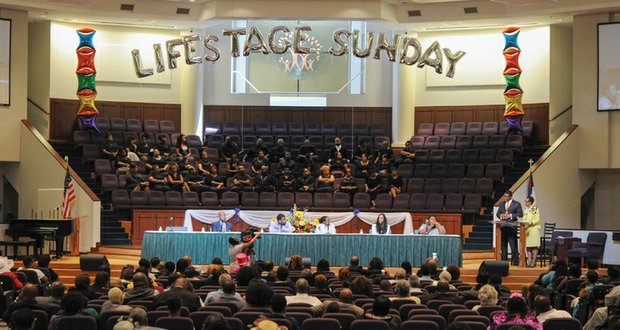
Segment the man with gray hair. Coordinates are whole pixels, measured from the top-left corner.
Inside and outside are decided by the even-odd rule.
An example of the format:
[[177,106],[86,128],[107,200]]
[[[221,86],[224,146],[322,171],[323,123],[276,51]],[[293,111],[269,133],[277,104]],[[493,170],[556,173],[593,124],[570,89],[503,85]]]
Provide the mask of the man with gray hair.
[[154,289],[148,286],[148,280],[149,280],[145,274],[141,272],[136,272],[132,278],[133,288],[126,291],[124,295],[124,299],[125,303],[129,303],[132,300],[137,300],[152,299],[158,293]]
[[218,281],[221,288],[216,291],[210,292],[206,298],[205,303],[220,302],[231,302],[236,304],[239,309],[244,308],[246,304],[240,294],[236,292],[236,285],[229,274],[222,274]]
[[117,322],[113,328],[113,330],[129,330],[138,329],[161,330],[165,330],[162,328],[150,326],[147,327],[147,313],[143,308],[137,307],[136,308],[132,308],[128,316]]
[[197,311],[201,306],[200,299],[193,291],[190,281],[186,278],[180,277],[173,283],[171,289],[157,296],[154,300],[152,308],[155,309],[160,306],[166,306],[168,301],[174,297],[180,298],[182,305],[188,308],[190,312]]
[[421,288],[420,287],[420,281],[419,277],[415,274],[411,274],[409,278],[410,288],[411,293],[418,292],[423,292]]
[[315,315],[320,316],[326,311],[329,305],[335,302],[340,306],[340,309],[346,309],[351,310],[355,312],[357,318],[362,318],[364,314],[364,310],[360,307],[355,305],[353,302],[353,295],[350,289],[345,288],[340,291],[339,301],[329,300],[325,300],[321,305],[313,307],[312,309]]
[[296,295],[294,296],[286,296],[287,304],[296,303],[304,303],[312,305],[313,307],[320,306],[322,303],[318,298],[313,296],[309,296],[308,291],[309,293],[309,285],[307,279],[301,278],[296,281],[295,287]]
[[54,281],[50,286],[48,290],[49,296],[46,297],[42,296],[38,296],[35,298],[37,303],[44,304],[60,306],[63,297],[65,292],[65,287],[63,281]]
[[389,298],[391,302],[399,301],[403,301],[403,300],[407,301],[411,303],[420,304],[421,300],[415,296],[411,296],[411,287],[409,282],[405,280],[401,280],[396,283],[394,290],[398,297],[391,297]]

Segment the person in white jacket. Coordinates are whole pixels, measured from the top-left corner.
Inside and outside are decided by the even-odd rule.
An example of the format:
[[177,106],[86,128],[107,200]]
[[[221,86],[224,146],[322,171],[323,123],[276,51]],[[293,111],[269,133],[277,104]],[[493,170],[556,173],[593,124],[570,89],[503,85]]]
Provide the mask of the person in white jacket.
[[376,235],[391,234],[391,231],[390,226],[387,222],[386,215],[382,213],[378,215],[378,216],[375,224],[373,224],[371,230],[371,234]]
[[315,230],[315,234],[336,234],[336,230],[334,225],[332,225],[329,217],[327,216],[322,216],[319,220],[319,225],[316,226]]

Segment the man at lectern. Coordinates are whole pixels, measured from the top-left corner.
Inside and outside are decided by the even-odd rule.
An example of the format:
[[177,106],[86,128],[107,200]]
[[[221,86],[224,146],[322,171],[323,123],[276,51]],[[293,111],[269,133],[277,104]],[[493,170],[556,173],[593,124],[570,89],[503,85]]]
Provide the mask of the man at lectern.
[[497,212],[497,216],[501,221],[501,240],[502,260],[506,261],[508,260],[507,253],[507,247],[509,244],[512,254],[512,261],[513,265],[518,265],[519,261],[519,256],[517,242],[517,219],[523,216],[521,204],[512,198],[513,194],[512,191],[507,190],[503,195],[504,201],[499,204],[499,208]]

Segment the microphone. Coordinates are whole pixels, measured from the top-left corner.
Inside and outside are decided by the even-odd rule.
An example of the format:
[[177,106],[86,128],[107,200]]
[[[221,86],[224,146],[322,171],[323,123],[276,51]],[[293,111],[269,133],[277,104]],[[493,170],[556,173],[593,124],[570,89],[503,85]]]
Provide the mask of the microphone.
[[171,232],[174,231],[173,228],[173,223],[174,217],[171,216],[169,219],[169,222],[168,227],[169,227]]

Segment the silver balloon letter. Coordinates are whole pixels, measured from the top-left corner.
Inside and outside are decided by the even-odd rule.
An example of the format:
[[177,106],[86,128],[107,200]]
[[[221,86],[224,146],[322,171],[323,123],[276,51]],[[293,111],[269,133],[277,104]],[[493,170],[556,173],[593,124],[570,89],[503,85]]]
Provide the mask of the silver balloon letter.
[[334,56],[341,56],[348,53],[348,40],[344,40],[342,37],[344,34],[344,37],[349,38],[351,34],[351,32],[347,30],[336,30],[333,35],[333,39],[335,43],[339,46],[339,48],[331,47],[328,52]]
[[207,50],[213,53],[212,55],[209,54],[205,55],[204,60],[213,62],[217,61],[220,57],[220,53],[219,49],[214,46],[210,45],[210,41],[219,42],[219,37],[218,37],[214,35],[207,35],[204,40],[204,45]]
[[270,32],[268,36],[268,40],[271,51],[275,54],[282,54],[288,51],[291,45],[289,41],[284,38],[281,39],[283,47],[278,47],[278,42],[275,38],[275,34],[279,31],[281,31],[285,33],[289,33],[291,31],[287,27],[283,26],[275,26]]
[[375,35],[374,32],[368,32],[365,48],[364,50],[360,50],[360,31],[358,30],[354,30],[353,37],[353,52],[356,57],[363,58],[368,57],[370,54]]
[[386,33],[381,33],[379,39],[374,55],[374,59],[380,60],[381,56],[381,50],[385,50],[388,55],[388,61],[395,62],[396,57],[396,53],[400,39],[400,35],[395,35],[392,44],[389,43],[385,34]]
[[[422,48],[419,42],[416,38],[404,38],[402,44],[402,52],[400,60],[400,63],[411,66],[415,64],[419,59],[421,54]],[[414,54],[410,56],[407,56],[408,50],[410,47],[414,49]]]
[[[440,45],[437,41],[434,41],[428,49],[427,48],[420,58],[422,58],[417,66],[420,68],[424,67],[426,65],[434,67],[437,74],[441,74],[443,69],[442,67],[443,63],[443,58]],[[434,52],[436,58],[431,58],[431,56]]]
[[200,41],[200,37],[197,35],[190,35],[183,38],[184,49],[185,53],[185,62],[189,65],[202,63],[202,56],[191,56],[197,53],[196,48],[193,43]]
[[446,76],[453,79],[455,71],[455,66],[456,64],[466,53],[462,51],[459,51],[453,54],[449,48],[444,48],[443,50],[449,62],[449,68]]
[[165,62],[161,46],[162,45],[158,43],[153,45],[154,53],[155,53],[156,71],[159,73],[165,71]]
[[245,35],[247,31],[243,28],[239,29],[224,29],[223,32],[223,36],[231,36],[231,56],[234,57],[239,57],[240,55],[239,51],[238,36],[241,35]]
[[166,47],[168,55],[168,65],[169,69],[176,69],[177,67],[177,60],[175,60],[181,56],[181,55],[179,51],[174,50],[174,47],[182,45],[183,43],[182,39],[172,39],[174,40],[170,40],[166,41]]
[[298,26],[300,27],[296,27],[295,31],[294,48],[294,53],[301,54],[308,54],[311,50],[307,47],[303,47],[302,44],[304,40],[305,42],[305,36],[303,35],[303,31],[310,31],[312,30],[310,26]]
[[153,70],[152,68],[146,69],[143,68],[143,65],[141,60],[140,51],[137,49],[133,49],[131,52],[132,55],[135,72],[138,78],[142,78],[153,75]]
[[[251,28],[245,41],[243,55],[248,56],[253,52],[261,52],[264,54],[269,54],[269,51],[262,35],[259,30],[255,27],[251,27]],[[256,38],[257,40],[254,44],[252,41],[253,38]]]

